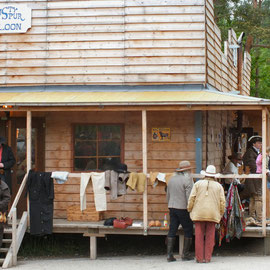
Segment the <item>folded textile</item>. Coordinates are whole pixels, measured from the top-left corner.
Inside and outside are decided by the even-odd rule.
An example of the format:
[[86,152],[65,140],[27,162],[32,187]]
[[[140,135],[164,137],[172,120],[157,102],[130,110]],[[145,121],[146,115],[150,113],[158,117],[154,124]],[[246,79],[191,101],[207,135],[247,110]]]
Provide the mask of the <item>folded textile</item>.
[[69,173],[70,172],[60,171],[54,171],[56,172],[52,172],[51,178],[54,178],[58,184],[63,184],[67,181]]

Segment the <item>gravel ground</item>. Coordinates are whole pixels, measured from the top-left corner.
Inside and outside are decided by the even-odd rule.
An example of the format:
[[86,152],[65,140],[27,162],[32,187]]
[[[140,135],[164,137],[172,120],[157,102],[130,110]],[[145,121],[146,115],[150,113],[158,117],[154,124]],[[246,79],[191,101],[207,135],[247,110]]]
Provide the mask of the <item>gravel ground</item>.
[[242,270],[256,269],[260,270],[269,269],[270,261],[270,257],[258,256],[239,256],[213,257],[212,262],[205,264],[199,264],[194,261],[184,262],[180,260],[171,263],[167,263],[165,257],[159,256],[127,256],[125,257],[118,256],[114,257],[101,258],[92,261],[86,258],[74,259],[28,260],[19,261],[16,269],[27,270],[47,270],[51,269],[56,270],[64,269],[67,270],[82,269],[115,270],[138,270],[138,269],[142,270],[146,269],[161,270],[165,269],[176,270],[182,269],[187,270],[191,269],[194,270],[198,269],[217,270],[223,270],[233,269]]
[[[258,270],[269,269],[270,261],[270,256],[263,256],[263,239],[257,238],[249,238],[235,239],[230,243],[223,242],[221,246],[216,245],[213,254],[212,262],[207,264],[199,264],[194,261],[182,262],[178,254],[178,244],[175,245],[176,262],[167,263],[166,258],[166,247],[164,243],[165,236],[139,236],[111,235],[106,238],[98,238],[97,260],[89,260],[89,239],[84,237],[65,235],[57,235],[50,238],[38,239],[27,238],[23,246],[25,250],[24,255],[21,251],[16,269],[43,270],[51,269],[55,270],[84,269],[88,268],[102,270],[108,269],[113,270],[136,270],[153,269],[157,270],[162,269],[182,269],[186,270],[193,269],[216,269],[220,270],[225,269],[249,270],[247,269]],[[35,253],[38,250],[43,252]],[[192,248],[194,251],[194,244]]]

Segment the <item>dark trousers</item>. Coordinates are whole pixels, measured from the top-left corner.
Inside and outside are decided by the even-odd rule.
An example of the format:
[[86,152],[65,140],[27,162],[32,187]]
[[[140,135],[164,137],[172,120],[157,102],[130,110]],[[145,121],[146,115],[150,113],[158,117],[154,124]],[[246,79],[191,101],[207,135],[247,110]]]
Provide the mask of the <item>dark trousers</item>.
[[171,208],[169,209],[170,213],[170,226],[169,230],[168,237],[175,237],[178,230],[179,225],[181,225],[184,231],[184,236],[188,238],[192,238],[193,236],[193,223],[190,218],[188,211],[185,209],[179,209]]

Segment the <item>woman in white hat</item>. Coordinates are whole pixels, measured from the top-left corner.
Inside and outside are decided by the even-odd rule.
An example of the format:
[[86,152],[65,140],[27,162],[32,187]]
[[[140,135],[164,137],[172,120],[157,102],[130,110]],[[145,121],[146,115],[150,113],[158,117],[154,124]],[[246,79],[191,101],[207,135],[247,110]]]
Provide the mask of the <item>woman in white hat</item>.
[[220,222],[221,218],[223,215],[225,208],[225,199],[223,187],[219,183],[214,180],[217,175],[215,166],[209,165],[205,171],[201,171],[201,174],[205,175],[205,178],[196,182],[193,187],[189,199],[187,209],[190,213],[191,218],[195,224],[195,251],[196,261],[199,263],[206,262],[206,263],[211,261],[212,254],[215,243],[215,224]]

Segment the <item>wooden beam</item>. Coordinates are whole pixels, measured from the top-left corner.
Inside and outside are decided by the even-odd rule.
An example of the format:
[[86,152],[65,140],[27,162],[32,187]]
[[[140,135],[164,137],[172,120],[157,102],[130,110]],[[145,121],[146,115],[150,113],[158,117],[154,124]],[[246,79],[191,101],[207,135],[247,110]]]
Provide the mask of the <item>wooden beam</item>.
[[[143,158],[142,156],[143,162],[143,173],[146,174],[147,174],[147,114],[146,110],[143,110],[142,113],[142,152]],[[145,190],[143,194],[143,222],[144,232],[145,236],[147,234],[148,218],[147,198],[147,182],[146,180],[145,186]]]
[[264,231],[262,231],[264,238],[266,235],[266,137],[267,133],[266,126],[266,110],[265,107],[262,111],[262,230]]
[[[31,111],[27,111],[26,128],[26,135],[27,151],[26,155],[27,167],[27,174],[31,168],[31,157],[32,149],[31,151],[32,133],[32,116]],[[30,223],[30,219],[29,221],[30,215],[30,211],[29,198],[29,193],[27,193],[27,204],[28,222],[28,226]]]
[[151,105],[142,105],[144,104],[139,105],[133,104],[135,105],[107,105],[105,104],[101,106],[91,105],[86,105],[80,106],[76,105],[72,106],[72,104],[69,106],[57,106],[59,105],[51,106],[22,106],[16,107],[9,109],[4,109],[0,108],[0,111],[12,111],[16,112],[16,111],[20,112],[27,111],[31,110],[33,112],[44,111],[48,112],[49,111],[55,112],[86,111],[140,111],[144,110],[151,111],[194,111],[198,110],[205,111],[210,111],[215,110],[213,111],[232,110],[257,110],[261,111],[263,107],[260,105],[234,105],[218,104],[214,105],[208,104],[210,105],[188,104],[189,103],[183,104],[173,104],[163,103],[165,104]]

